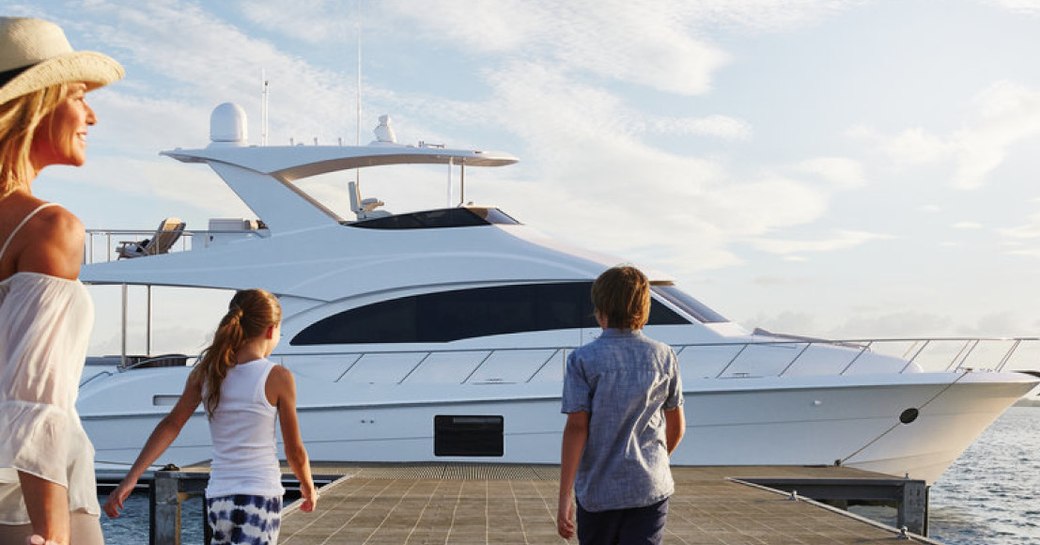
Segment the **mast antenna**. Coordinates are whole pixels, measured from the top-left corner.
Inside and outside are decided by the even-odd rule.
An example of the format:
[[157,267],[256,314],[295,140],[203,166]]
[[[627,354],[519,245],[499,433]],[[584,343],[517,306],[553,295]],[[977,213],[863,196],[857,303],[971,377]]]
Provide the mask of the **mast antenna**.
[[361,9],[362,5],[362,0],[357,0],[357,79],[356,83],[357,87],[356,92],[356,145],[360,146],[361,122],[361,116],[362,112],[361,105],[362,81],[362,13]]
[[266,76],[266,71],[262,67],[261,72],[262,95],[261,96],[261,146],[266,146],[268,141],[268,111],[269,89],[269,82]]

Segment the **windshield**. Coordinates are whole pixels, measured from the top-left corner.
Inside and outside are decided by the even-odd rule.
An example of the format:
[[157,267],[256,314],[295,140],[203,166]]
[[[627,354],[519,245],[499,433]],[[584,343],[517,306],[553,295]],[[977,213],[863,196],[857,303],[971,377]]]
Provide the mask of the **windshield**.
[[674,286],[675,285],[656,285],[652,286],[652,291],[684,312],[703,323],[711,323],[728,322],[729,320],[699,301]]

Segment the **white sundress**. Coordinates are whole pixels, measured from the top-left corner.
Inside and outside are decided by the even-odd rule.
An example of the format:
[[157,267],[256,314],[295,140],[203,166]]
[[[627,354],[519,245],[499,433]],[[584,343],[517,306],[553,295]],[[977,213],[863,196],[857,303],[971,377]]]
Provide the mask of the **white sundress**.
[[[32,272],[18,272],[0,282],[0,524],[26,524],[30,522],[23,499],[18,477],[18,470],[68,487],[70,511],[99,515],[94,468],[94,450],[81,424],[75,405],[94,316],[93,303],[85,287],[78,281]],[[14,229],[0,250],[0,258],[19,229],[40,210],[55,204],[47,203],[35,209]]]

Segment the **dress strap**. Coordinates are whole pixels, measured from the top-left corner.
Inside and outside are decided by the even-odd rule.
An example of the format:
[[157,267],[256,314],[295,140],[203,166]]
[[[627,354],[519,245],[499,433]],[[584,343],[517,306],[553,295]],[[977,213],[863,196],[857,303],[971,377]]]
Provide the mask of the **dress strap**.
[[2,260],[3,255],[13,239],[20,229],[33,217],[40,211],[51,206],[59,206],[58,203],[45,203],[40,205],[23,218],[19,224],[14,228],[3,245],[0,249],[0,260]]

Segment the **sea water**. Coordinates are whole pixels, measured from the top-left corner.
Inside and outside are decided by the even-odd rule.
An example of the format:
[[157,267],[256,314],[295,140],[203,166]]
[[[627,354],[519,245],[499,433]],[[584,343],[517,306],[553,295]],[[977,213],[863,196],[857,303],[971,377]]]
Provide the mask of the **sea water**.
[[[1031,545],[1040,543],[1040,407],[1012,407],[978,438],[930,489],[929,536],[948,545]],[[108,545],[135,545],[149,542],[148,493],[135,493],[128,500],[122,517],[110,520],[102,514],[102,526]],[[186,545],[200,545],[203,539],[201,498],[192,498],[184,502],[182,509],[182,543]],[[893,526],[895,520],[894,509],[878,508],[852,508],[855,512]]]
[[1032,545],[1040,543],[1040,407],[1012,407],[989,428],[943,475],[930,490],[930,536],[948,545]]

